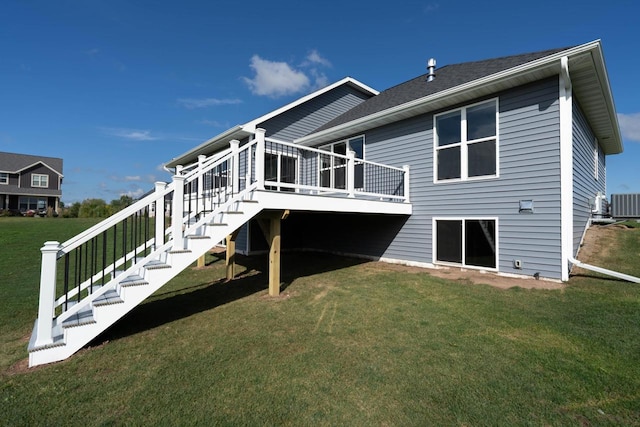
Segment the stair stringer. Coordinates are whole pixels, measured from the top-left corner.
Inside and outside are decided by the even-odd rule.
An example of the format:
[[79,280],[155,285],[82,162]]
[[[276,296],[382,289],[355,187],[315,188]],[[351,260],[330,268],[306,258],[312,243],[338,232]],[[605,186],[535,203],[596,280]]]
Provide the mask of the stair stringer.
[[141,279],[130,285],[122,285],[131,274],[121,279],[117,278],[118,282],[113,287],[121,301],[108,304],[98,305],[93,300],[72,309],[76,313],[91,311],[84,323],[70,327],[63,327],[61,322],[54,322],[54,344],[39,348],[35,348],[35,326],[29,346],[29,367],[63,360],[69,357],[111,326],[185,269],[221,241],[263,210],[263,204],[252,200],[232,202],[226,210],[212,213],[197,225],[186,230],[184,249],[171,247],[156,255],[156,260],[163,263],[150,263],[135,272]]

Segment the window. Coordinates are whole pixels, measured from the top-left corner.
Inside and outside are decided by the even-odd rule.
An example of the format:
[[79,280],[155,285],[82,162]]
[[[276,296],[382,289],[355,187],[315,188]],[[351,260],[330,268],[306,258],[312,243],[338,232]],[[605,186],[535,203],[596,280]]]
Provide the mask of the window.
[[[347,177],[346,167],[347,159],[321,155],[320,164],[320,182],[322,187],[346,189],[346,175]],[[364,159],[364,135],[320,147],[322,149],[337,154],[346,155],[348,150],[355,151],[355,159]],[[354,168],[354,188],[359,189],[364,187],[364,164],[356,161]]]
[[497,263],[496,219],[435,219],[435,254],[434,258],[435,262],[461,265],[467,267],[475,267],[496,269]]
[[434,181],[465,180],[478,178],[497,177],[498,173],[497,153],[498,127],[497,99],[477,104],[434,116]]
[[[288,184],[296,184],[297,172],[297,158],[287,153],[267,153],[265,155],[265,181],[269,181]],[[279,186],[266,186],[267,189],[282,191],[295,191],[295,189],[288,187],[282,188]]]
[[44,188],[48,188],[48,180],[49,176],[48,175],[40,174],[32,174],[31,177],[31,186],[34,187]]
[[594,179],[597,181],[599,178],[599,148],[597,139],[594,139],[594,144],[593,142],[594,148]]
[[27,197],[19,197],[19,211],[24,212],[31,210],[38,211],[45,210],[47,206],[45,198]]
[[0,184],[8,184],[9,182],[9,174],[7,173],[0,173]]

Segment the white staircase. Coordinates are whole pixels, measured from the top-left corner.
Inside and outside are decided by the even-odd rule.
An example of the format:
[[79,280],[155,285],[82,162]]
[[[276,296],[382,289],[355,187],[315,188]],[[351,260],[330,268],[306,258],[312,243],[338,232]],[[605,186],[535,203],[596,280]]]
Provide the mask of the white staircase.
[[260,203],[250,199],[252,192],[246,192],[241,194],[222,209],[203,217],[184,239],[184,246],[174,248],[173,241],[148,255],[123,272],[117,273],[112,280],[99,288],[94,288],[93,292],[78,303],[69,304],[68,309],[53,321],[53,342],[39,346],[36,327],[29,343],[29,362],[31,366],[63,360],[83,347],[147,298],[218,243],[256,215],[262,210]]
[[[408,166],[397,168],[355,158],[354,151],[344,155],[265,138],[265,129],[256,129],[255,139],[240,147],[239,141],[230,141],[230,147],[209,157],[199,156],[197,163],[178,168],[171,184],[156,183],[156,191],[64,243],[48,242],[43,246],[38,315],[28,347],[30,366],[54,362],[69,357],[117,321],[213,247],[265,209],[282,211],[286,210],[410,214]],[[346,169],[345,180],[339,188],[322,180],[325,164],[335,164]],[[280,164],[265,177],[265,165],[282,158],[296,162],[296,178],[282,177]],[[355,164],[364,171],[362,187],[355,188]],[[165,224],[168,215],[172,221]]]

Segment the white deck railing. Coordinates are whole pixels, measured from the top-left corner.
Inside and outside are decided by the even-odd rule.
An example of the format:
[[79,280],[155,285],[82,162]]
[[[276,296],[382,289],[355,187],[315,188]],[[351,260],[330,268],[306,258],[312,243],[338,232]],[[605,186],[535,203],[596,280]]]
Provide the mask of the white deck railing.
[[79,303],[85,298],[96,298],[151,258],[168,249],[185,249],[185,237],[202,225],[208,215],[225,208],[234,200],[251,190],[289,192],[382,200],[393,202],[409,202],[409,167],[397,168],[355,158],[355,153],[351,151],[343,155],[266,138],[264,129],[256,129],[256,138],[241,147],[239,141],[231,141],[229,148],[209,157],[200,156],[197,162],[178,167],[171,183],[156,183],[154,192],[105,220],[61,244],[57,242],[46,242],[42,249],[42,260],[36,346],[47,346],[53,343],[52,327],[57,316],[62,321],[79,310]]

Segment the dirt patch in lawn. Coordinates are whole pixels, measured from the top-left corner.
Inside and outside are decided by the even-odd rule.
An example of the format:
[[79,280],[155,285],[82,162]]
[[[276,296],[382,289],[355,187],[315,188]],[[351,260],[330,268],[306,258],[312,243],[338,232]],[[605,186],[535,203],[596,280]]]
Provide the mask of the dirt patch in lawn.
[[395,271],[401,271],[428,274],[432,276],[454,281],[464,282],[474,284],[484,284],[503,289],[518,287],[526,289],[563,289],[566,285],[559,282],[541,279],[509,277],[489,272],[452,267],[425,268],[417,267],[411,267],[398,264],[390,264],[381,262],[373,263],[378,268],[382,270]]
[[[639,229],[629,227],[623,224],[610,224],[608,225],[593,225],[587,230],[578,254],[577,259],[587,264],[598,265],[599,261],[610,256],[611,252],[616,246],[616,242],[619,238],[619,233],[624,232],[635,232]],[[575,266],[571,272],[572,276],[581,275],[589,275],[594,274],[589,271]],[[601,266],[607,268],[612,268],[605,266]]]

